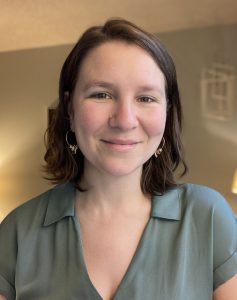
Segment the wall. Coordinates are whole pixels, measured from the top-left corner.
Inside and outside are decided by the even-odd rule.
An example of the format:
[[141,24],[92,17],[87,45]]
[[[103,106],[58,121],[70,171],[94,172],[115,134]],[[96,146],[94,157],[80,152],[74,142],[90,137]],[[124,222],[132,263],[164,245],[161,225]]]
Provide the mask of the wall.
[[[184,128],[184,137],[186,152],[186,156],[189,167],[189,172],[185,179],[189,181],[207,185],[216,189],[222,193],[227,199],[233,208],[237,213],[237,195],[231,194],[231,186],[234,170],[237,166],[237,72],[237,23],[230,26],[214,27],[204,29],[177,31],[159,35],[162,40],[170,50],[176,64],[182,99],[184,110],[185,121]],[[201,109],[200,81],[202,74],[202,69],[206,67],[211,67],[214,62],[225,63],[234,67],[235,72],[234,93],[232,116],[229,121],[218,121],[202,118]]]
[[57,82],[61,66],[71,46],[56,47],[4,53],[0,54],[0,130],[0,219],[16,206],[46,189],[49,185],[42,177],[41,167],[43,163],[44,146],[43,137],[47,123],[47,109],[57,98]]
[[[0,152],[0,219],[16,206],[48,188],[49,184],[43,179],[41,169],[44,151],[43,136],[47,122],[47,109],[57,98],[57,84],[60,68],[72,45],[4,53],[0,54]],[[198,30],[190,30],[166,33],[159,35],[170,50],[176,63],[182,98],[184,106],[185,121],[184,136],[186,155],[190,170],[185,180],[208,185],[217,189],[227,198],[237,213],[237,197],[230,193],[230,188],[233,172],[237,165],[237,122],[236,96],[232,122],[222,123],[208,122],[202,118],[200,106],[200,79],[202,67],[210,67],[213,62],[220,60],[233,65],[237,71],[237,62],[236,55],[237,51],[236,40],[237,25],[221,27],[216,27]]]

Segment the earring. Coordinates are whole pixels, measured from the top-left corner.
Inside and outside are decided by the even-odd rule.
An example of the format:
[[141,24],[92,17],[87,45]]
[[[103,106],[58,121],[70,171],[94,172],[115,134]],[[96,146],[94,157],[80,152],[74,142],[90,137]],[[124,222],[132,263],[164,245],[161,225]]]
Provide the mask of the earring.
[[161,147],[158,147],[158,148],[155,152],[154,154],[156,159],[160,154],[161,154],[165,145],[165,139],[166,138],[162,137],[162,142],[160,143],[162,143]]
[[78,145],[74,144],[70,144],[68,141],[68,135],[71,130],[68,130],[66,133],[66,137],[65,137],[67,145],[72,154],[75,155],[78,149]]

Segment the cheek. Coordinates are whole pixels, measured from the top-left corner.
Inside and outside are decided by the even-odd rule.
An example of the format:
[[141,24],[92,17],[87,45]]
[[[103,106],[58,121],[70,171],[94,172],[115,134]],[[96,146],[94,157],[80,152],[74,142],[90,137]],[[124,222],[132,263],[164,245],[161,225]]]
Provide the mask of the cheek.
[[81,135],[85,135],[89,133],[91,133],[96,130],[101,126],[102,121],[102,117],[100,113],[96,107],[92,105],[82,105],[79,107],[75,107],[74,114],[74,129],[76,133],[80,136]]
[[166,112],[164,111],[160,111],[154,111],[150,113],[148,118],[145,120],[144,125],[145,129],[149,136],[153,137],[161,135],[163,135],[165,129],[166,119]]

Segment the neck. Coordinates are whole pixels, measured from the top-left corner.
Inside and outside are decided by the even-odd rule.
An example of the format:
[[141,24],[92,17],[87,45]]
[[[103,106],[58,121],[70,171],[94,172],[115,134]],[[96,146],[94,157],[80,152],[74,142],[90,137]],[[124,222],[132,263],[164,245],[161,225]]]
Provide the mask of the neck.
[[106,211],[111,211],[114,209],[121,209],[121,208],[129,210],[144,204],[149,199],[149,196],[143,194],[140,184],[141,171],[140,169],[130,174],[123,176],[113,176],[106,174],[99,174],[95,172],[85,172],[81,185],[88,190],[85,192],[77,192],[77,200],[79,203],[79,205],[85,209],[88,208],[93,210]]

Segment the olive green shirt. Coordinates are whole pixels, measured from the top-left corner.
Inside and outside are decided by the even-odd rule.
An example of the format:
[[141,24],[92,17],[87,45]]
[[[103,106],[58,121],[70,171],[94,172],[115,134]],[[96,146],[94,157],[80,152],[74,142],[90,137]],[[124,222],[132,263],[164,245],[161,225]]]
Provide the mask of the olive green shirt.
[[[135,254],[122,281],[115,294],[113,300],[173,300],[212,300],[213,290],[237,273],[237,231],[236,220],[231,209],[221,195],[209,188],[187,184],[178,188],[170,190],[162,196],[154,196],[151,215]],[[0,294],[5,295],[8,300],[73,300],[80,299],[98,300],[102,299],[93,285],[88,275],[83,255],[79,224],[75,211],[75,189],[72,184],[68,183],[56,187],[29,201],[13,211],[0,225]]]

